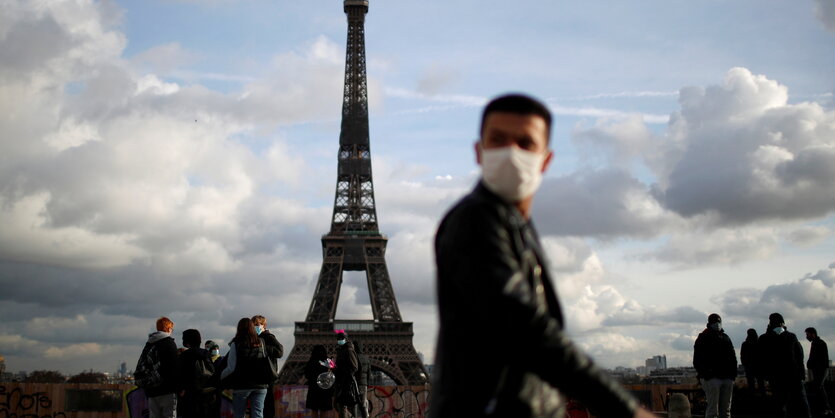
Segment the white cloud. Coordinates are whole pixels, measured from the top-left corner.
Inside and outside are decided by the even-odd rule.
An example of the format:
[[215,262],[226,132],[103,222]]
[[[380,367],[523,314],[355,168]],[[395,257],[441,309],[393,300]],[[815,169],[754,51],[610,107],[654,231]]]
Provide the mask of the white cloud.
[[48,359],[68,359],[80,357],[100,356],[102,352],[102,347],[99,343],[84,343],[68,345],[69,346],[58,347],[54,346],[46,348],[44,355]]
[[654,197],[647,186],[623,169],[608,168],[600,170],[579,171],[556,179],[546,178],[534,203],[533,212],[539,228],[543,234],[607,237],[625,236],[644,237],[651,237],[680,223],[680,219],[677,215],[666,210]]
[[682,89],[680,99],[682,110],[673,115],[668,133],[671,148],[664,162],[656,166],[659,176],[658,196],[666,207],[688,217],[700,214],[716,214],[722,223],[745,224],[767,219],[816,219],[835,211],[835,185],[830,181],[835,172],[835,112],[828,112],[815,103],[787,104],[787,88],[761,75],[754,75],[744,68],[734,68],[728,72],[722,85],[705,88],[694,87]]
[[131,58],[132,62],[139,67],[147,67],[148,71],[152,73],[169,74],[174,70],[194,63],[198,57],[194,53],[187,51],[177,42],[173,42],[153,47],[138,54]]
[[665,244],[648,254],[642,255],[643,259],[653,259],[674,265],[680,268],[687,268],[715,264],[736,264],[751,260],[763,260],[774,254],[777,249],[777,232],[769,228],[756,228],[752,227],[743,229],[722,228],[708,231],[695,231],[688,233],[679,233],[671,236]]
[[[593,127],[586,127],[582,121],[574,127],[571,138],[574,143],[579,145],[581,153],[588,159],[599,154],[601,150],[607,158],[605,162],[610,166],[626,166],[635,159],[644,155],[652,146],[656,146],[652,135],[640,115],[633,115],[624,119],[614,120],[606,118],[598,119]],[[585,149],[590,150],[584,153]]]

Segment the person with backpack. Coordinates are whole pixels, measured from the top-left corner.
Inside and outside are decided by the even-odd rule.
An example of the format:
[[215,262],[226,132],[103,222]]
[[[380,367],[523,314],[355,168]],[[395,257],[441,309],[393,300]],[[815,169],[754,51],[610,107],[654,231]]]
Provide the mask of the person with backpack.
[[134,374],[136,385],[143,389],[149,401],[149,418],[176,418],[177,408],[177,395],[181,387],[176,341],[171,336],[175,325],[168,317],[160,317],[156,322],[156,332],[150,334],[137,363]]
[[246,412],[247,400],[251,406],[250,418],[263,418],[263,408],[268,386],[275,378],[275,370],[270,364],[270,360],[266,353],[265,345],[256,333],[254,325],[250,318],[241,318],[238,323],[236,335],[230,343],[230,347],[226,360],[226,366],[221,374],[221,383],[233,389],[233,409],[235,418],[244,418]]
[[180,372],[182,379],[183,390],[179,399],[178,407],[181,418],[203,418],[209,416],[209,409],[212,402],[212,393],[214,389],[209,385],[214,369],[209,352],[200,346],[202,337],[197,329],[188,329],[182,333],[183,346],[187,349],[180,354]]
[[[268,356],[278,367],[278,359],[282,357],[284,352],[282,344],[278,341],[276,336],[267,329],[267,319],[261,315],[254,315],[251,319],[255,327],[256,333],[262,341]],[[267,417],[275,417],[275,411],[274,382],[271,382],[267,389],[267,394],[264,405],[264,415]]]

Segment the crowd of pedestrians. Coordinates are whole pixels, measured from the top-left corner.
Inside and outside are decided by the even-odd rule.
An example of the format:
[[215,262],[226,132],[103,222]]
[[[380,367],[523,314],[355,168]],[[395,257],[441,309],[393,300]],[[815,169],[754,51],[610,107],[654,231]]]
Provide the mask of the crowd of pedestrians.
[[[766,396],[768,387],[774,406],[774,415],[778,417],[795,418],[828,417],[833,416],[824,384],[828,377],[830,364],[826,343],[819,337],[815,328],[811,327],[805,330],[807,340],[812,343],[808,359],[804,365],[804,351],[796,335],[788,330],[784,317],[779,313],[771,313],[765,333],[758,337],[755,329],[748,329],[746,340],[742,343],[740,356],[749,390],[755,395]],[[706,403],[705,418],[730,418],[731,406],[737,366],[736,354],[730,338],[724,331],[721,317],[716,313],[709,315],[707,326],[697,337],[694,347],[693,364],[705,395]]]
[[[234,418],[259,418],[276,416],[273,387],[278,377],[278,359],[284,355],[284,347],[267,327],[267,319],[261,315],[241,319],[237,323],[235,336],[230,340],[226,353],[221,355],[220,345],[208,339],[203,346],[200,332],[193,328],[182,332],[182,346],[179,350],[173,335],[175,323],[165,316],[156,320],[156,331],[151,334],[141,353],[134,373],[136,384],[144,390],[148,398],[149,418],[168,418],[221,417],[221,394],[227,389],[231,391]],[[349,340],[345,330],[336,330],[336,360],[328,358],[327,349],[322,345],[314,346],[304,373],[308,382],[307,407],[317,417],[335,409],[339,417],[368,417],[368,404],[365,396],[370,375],[370,361],[361,351],[361,344]]]
[[241,318],[238,322],[235,335],[229,343],[229,348],[225,355],[221,355],[219,345],[210,339],[201,347],[202,337],[197,329],[188,329],[182,332],[182,348],[178,349],[173,334],[175,323],[165,316],[156,320],[156,331],[150,334],[147,342],[140,355],[134,374],[136,384],[143,389],[148,398],[149,418],[191,418],[220,417],[222,391],[230,388],[232,392],[234,418],[244,418],[248,408],[250,418],[275,417],[272,389],[278,375],[278,359],[283,356],[283,347],[267,328],[267,319],[260,314],[250,318]]

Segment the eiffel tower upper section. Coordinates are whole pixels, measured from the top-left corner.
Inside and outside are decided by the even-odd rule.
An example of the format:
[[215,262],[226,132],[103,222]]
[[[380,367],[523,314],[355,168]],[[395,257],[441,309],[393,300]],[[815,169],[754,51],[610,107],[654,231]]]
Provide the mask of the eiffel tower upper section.
[[[334,329],[347,330],[354,342],[361,342],[370,361],[372,370],[384,373],[400,385],[425,383],[427,373],[412,343],[413,334],[412,323],[402,321],[389,276],[385,259],[387,240],[379,231],[373,188],[369,134],[364,22],[368,7],[368,0],[344,0],[344,10],[348,19],[348,29],[341,131],[339,141],[337,183],[330,231],[322,238],[323,262],[306,320],[295,324],[295,344],[279,375],[280,384],[298,384],[304,377],[304,367],[315,345],[334,346]],[[366,272],[367,281],[373,320],[335,319],[336,309],[345,270]]]
[[334,236],[360,234],[367,236],[379,236],[372,178],[369,141],[368,98],[365,51],[364,21],[368,8],[368,1],[349,0],[344,2],[344,9],[348,19],[348,28],[341,130],[339,142],[337,185],[330,234]]
[[339,141],[337,180],[330,232],[322,238],[324,261],[318,284],[306,318],[307,322],[328,322],[334,320],[342,279],[342,271],[367,271],[371,306],[375,321],[386,322],[400,322],[401,318],[384,260],[387,238],[380,233],[378,226],[372,174],[368,114],[368,96],[364,30],[365,16],[368,11],[368,0],[344,0],[344,8],[348,22],[341,131]]

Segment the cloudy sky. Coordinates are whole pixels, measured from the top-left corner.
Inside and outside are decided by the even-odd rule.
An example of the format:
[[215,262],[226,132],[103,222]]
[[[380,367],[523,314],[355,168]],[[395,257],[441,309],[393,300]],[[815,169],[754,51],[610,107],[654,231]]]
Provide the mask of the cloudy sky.
[[[556,158],[535,203],[534,218],[546,246],[572,334],[603,366],[636,366],[652,355],[666,354],[670,365],[688,365],[694,340],[710,312],[719,312],[737,348],[751,326],[763,333],[769,312],[782,312],[795,333],[814,325],[835,348],[835,2],[827,0],[648,1],[371,1],[366,27],[374,179],[381,230],[390,238],[387,261],[404,320],[415,323],[415,347],[431,361],[437,327],[431,242],[440,217],[479,177],[472,150],[482,104],[499,93],[522,90],[546,100],[556,117],[552,143]],[[177,341],[183,329],[198,328],[204,337],[228,342],[240,317],[263,313],[288,349],[293,345],[292,324],[305,318],[321,264],[321,235],[327,233],[334,195],[346,26],[341,1],[225,0],[1,0],[0,13],[0,349],[9,370],[115,370],[123,360],[132,368],[156,317],[167,314],[176,322]],[[349,273],[340,295],[339,318],[371,318],[363,276]]]

